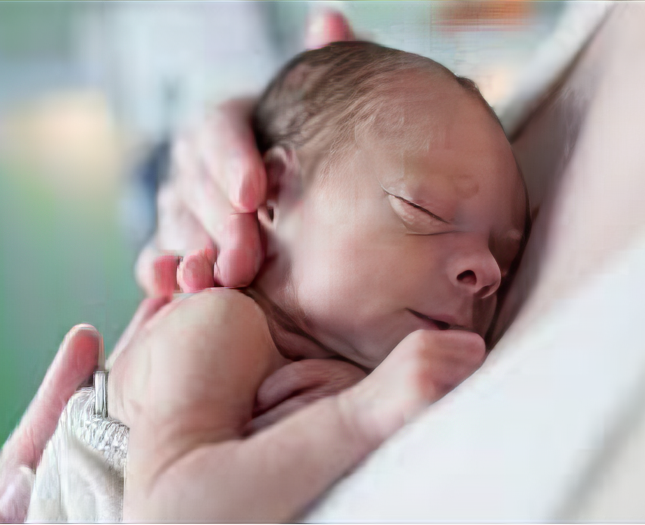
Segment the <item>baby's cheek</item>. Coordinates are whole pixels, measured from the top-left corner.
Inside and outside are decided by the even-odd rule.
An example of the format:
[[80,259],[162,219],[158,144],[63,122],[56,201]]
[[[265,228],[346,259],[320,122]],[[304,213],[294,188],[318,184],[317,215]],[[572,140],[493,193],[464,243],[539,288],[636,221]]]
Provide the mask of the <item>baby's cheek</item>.
[[388,279],[387,265],[382,255],[373,250],[364,250],[351,243],[344,243],[338,240],[336,246],[320,251],[311,251],[302,260],[302,265],[294,274],[294,284],[297,300],[305,319],[306,327],[313,335],[326,345],[348,357],[348,352],[355,350],[361,343],[371,339],[379,319],[392,311],[393,284],[392,279]]

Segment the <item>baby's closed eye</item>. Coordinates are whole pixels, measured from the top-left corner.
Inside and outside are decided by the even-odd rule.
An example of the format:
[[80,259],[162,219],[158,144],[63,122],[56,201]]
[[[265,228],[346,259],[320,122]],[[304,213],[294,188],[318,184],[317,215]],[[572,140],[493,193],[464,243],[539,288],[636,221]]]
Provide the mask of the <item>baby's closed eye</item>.
[[388,200],[393,210],[405,224],[412,234],[431,235],[441,233],[445,233],[445,227],[449,223],[429,211],[401,197],[394,195],[388,193]]

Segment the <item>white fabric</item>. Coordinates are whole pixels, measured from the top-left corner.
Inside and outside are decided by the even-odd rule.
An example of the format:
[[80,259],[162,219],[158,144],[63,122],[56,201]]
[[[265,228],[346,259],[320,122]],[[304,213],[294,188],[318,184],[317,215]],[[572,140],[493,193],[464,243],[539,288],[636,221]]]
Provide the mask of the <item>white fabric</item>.
[[127,444],[127,429],[122,425],[111,420],[102,420],[93,415],[94,395],[92,389],[82,389],[72,398],[65,409],[52,439],[47,446],[37,471],[27,518],[27,522],[120,522],[122,515],[123,489],[125,463],[123,459]]
[[595,1],[567,2],[556,27],[546,40],[537,48],[518,76],[509,92],[508,96],[493,105],[508,135],[512,136],[531,113],[548,94],[551,88],[555,85],[602,22],[606,18],[609,11],[615,4],[607,1]]

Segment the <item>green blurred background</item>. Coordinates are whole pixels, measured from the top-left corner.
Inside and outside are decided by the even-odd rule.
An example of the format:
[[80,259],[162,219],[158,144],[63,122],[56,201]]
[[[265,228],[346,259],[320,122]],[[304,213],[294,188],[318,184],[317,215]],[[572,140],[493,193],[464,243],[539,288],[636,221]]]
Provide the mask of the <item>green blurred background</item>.
[[0,2],[0,443],[4,442],[32,398],[65,333],[76,323],[91,323],[103,333],[108,351],[115,343],[141,298],[131,271],[138,251],[154,227],[154,188],[141,165],[157,145],[186,124],[199,118],[212,102],[228,96],[258,92],[281,63],[301,49],[306,18],[312,9],[332,8],[344,11],[360,37],[432,57],[461,74],[473,77],[493,105],[508,93],[522,65],[553,27],[564,7],[560,2],[514,2],[319,2],[314,5],[303,2]]
[[72,326],[81,322],[91,323],[103,333],[107,349],[113,346],[137,305],[140,295],[133,278],[134,253],[118,220],[118,211],[123,178],[117,171],[124,167],[123,148],[117,145],[118,135],[104,99],[74,69],[74,22],[79,6],[63,3],[49,5],[0,2],[0,143],[2,154],[0,158],[0,444],[4,441],[19,419],[36,391],[63,337]]

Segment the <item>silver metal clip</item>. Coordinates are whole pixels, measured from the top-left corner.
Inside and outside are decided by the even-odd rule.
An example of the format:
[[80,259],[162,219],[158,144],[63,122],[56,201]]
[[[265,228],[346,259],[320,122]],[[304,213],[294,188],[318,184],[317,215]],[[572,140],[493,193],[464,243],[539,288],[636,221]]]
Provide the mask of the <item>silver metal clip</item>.
[[105,369],[105,355],[102,337],[101,339],[98,360],[98,367],[94,374],[93,380],[95,393],[95,414],[103,418],[107,418],[108,414],[107,397],[107,377],[108,373]]

